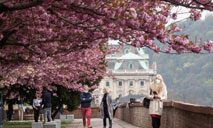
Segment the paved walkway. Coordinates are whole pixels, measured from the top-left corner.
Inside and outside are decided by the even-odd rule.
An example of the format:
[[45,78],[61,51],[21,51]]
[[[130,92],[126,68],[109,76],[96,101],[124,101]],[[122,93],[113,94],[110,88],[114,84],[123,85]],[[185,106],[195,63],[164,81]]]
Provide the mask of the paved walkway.
[[[114,128],[138,128],[140,127],[134,126],[118,119],[114,118],[113,121],[112,125],[113,127]],[[92,118],[91,120],[91,124],[92,128],[103,128],[103,120],[99,118]],[[75,119],[73,123],[66,128],[83,128],[83,126],[82,119]],[[107,126],[108,124],[108,119],[107,121]],[[108,126],[106,127],[108,128]]]

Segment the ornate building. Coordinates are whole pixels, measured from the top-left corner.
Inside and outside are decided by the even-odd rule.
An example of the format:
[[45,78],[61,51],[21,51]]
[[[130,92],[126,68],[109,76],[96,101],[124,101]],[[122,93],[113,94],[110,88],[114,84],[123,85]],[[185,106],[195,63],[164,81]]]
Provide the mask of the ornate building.
[[[124,47],[119,49],[119,51],[110,55],[106,56],[106,58],[108,61],[108,67],[107,72],[111,74],[111,77],[104,77],[100,83],[98,89],[94,90],[93,95],[95,99],[95,104],[100,104],[101,100],[103,96],[103,88],[106,87],[110,90],[110,94],[112,97],[114,99],[120,96],[126,96],[130,94],[136,95],[139,94],[144,94],[148,91],[148,87],[153,77],[156,73],[156,64],[154,63],[152,67],[153,68],[149,68],[149,55],[145,53],[143,49],[141,48],[136,48],[129,45],[125,45]],[[119,44],[115,42],[110,42],[109,44],[109,48],[118,48]]]

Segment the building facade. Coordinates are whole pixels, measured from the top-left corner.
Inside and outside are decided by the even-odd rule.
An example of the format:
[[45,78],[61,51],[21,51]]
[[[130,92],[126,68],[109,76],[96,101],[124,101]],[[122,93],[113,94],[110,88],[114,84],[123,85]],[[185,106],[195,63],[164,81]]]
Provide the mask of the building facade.
[[120,97],[126,96],[130,94],[134,95],[145,94],[147,93],[148,89],[149,86],[153,78],[156,74],[156,64],[155,62],[150,69],[149,62],[149,55],[145,53],[143,49],[141,48],[136,48],[129,45],[126,45],[122,47],[117,43],[109,43],[109,48],[119,49],[118,51],[110,55],[106,56],[108,63],[107,74],[108,72],[109,76],[104,77],[100,83],[99,82],[99,86],[95,91],[94,89],[93,95],[95,99],[95,104],[100,104],[101,101],[103,96],[103,88],[106,87],[108,88],[113,99]]

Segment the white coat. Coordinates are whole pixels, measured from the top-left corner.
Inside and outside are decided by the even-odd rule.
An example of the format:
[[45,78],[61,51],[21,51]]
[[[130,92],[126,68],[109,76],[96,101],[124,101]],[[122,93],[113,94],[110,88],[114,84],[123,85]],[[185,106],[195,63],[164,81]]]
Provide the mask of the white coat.
[[[156,92],[158,92],[158,94],[160,97],[160,99],[155,99],[154,96],[153,91],[156,91],[154,90],[152,89],[155,89],[156,87],[153,88],[154,87],[150,87],[147,97],[149,99],[150,99],[149,114],[152,115],[160,115],[161,117],[163,110],[163,100],[164,102],[167,98],[167,90],[165,85],[163,82],[162,87],[162,88],[159,93],[157,90]],[[151,88],[152,90],[152,92],[150,95]],[[152,86],[154,86],[153,84]]]

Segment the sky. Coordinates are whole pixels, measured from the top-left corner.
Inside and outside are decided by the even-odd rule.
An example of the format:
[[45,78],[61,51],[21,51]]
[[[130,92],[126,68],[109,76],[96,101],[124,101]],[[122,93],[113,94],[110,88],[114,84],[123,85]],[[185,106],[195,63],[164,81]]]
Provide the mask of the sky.
[[[188,13],[189,11],[190,10],[184,7],[174,7],[172,10],[172,12],[175,12],[173,13],[178,12],[177,19],[178,20],[174,20],[170,19],[167,25],[171,24],[172,23],[181,21],[189,17],[190,15],[190,13]],[[213,12],[205,11],[204,10],[201,16],[201,20],[205,20],[205,17],[208,15],[213,15]]]

